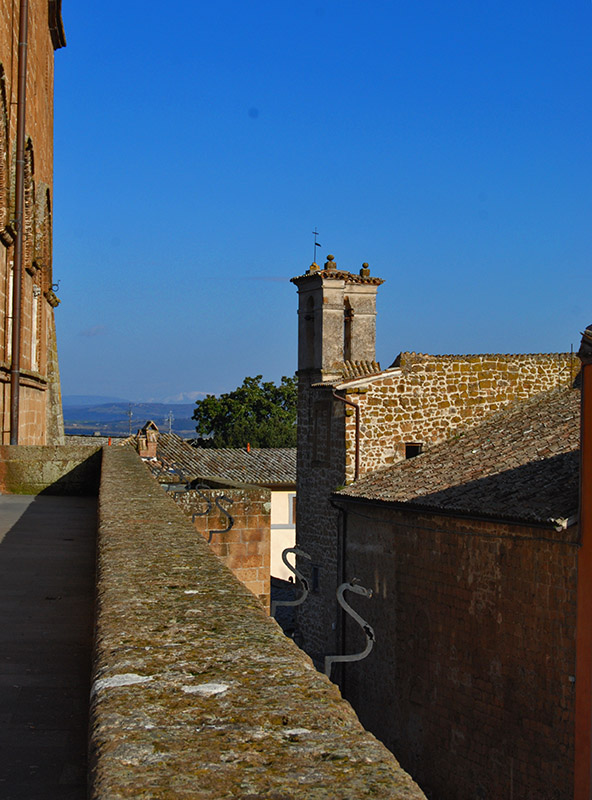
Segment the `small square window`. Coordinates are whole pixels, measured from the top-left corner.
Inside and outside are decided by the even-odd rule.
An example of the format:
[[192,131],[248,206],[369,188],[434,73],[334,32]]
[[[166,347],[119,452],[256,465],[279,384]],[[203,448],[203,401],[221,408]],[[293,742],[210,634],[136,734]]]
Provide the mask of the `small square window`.
[[415,457],[421,453],[423,448],[422,443],[405,443],[405,458],[408,459]]

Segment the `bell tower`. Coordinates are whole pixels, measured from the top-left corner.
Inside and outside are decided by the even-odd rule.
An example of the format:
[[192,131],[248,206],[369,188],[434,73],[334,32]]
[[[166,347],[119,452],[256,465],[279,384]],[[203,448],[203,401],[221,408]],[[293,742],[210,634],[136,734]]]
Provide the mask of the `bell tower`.
[[311,560],[298,559],[299,566],[310,581],[311,592],[297,617],[304,648],[319,666],[325,654],[337,651],[335,596],[339,572],[339,550],[337,538],[337,512],[329,503],[330,493],[346,480],[346,413],[344,404],[334,398],[333,386],[353,374],[371,374],[379,370],[375,357],[376,292],[383,280],[371,277],[366,263],[358,274],[338,269],[334,257],[330,254],[322,269],[314,262],[305,274],[291,279],[298,289],[298,412],[297,435],[297,510],[296,541]]
[[298,371],[300,378],[307,374],[312,383],[333,381],[342,377],[345,362],[375,362],[376,295],[378,286],[384,281],[370,276],[368,264],[364,263],[358,275],[338,269],[333,255],[329,255],[323,269],[314,262],[304,275],[292,278],[292,282],[297,286],[299,298],[298,315]]

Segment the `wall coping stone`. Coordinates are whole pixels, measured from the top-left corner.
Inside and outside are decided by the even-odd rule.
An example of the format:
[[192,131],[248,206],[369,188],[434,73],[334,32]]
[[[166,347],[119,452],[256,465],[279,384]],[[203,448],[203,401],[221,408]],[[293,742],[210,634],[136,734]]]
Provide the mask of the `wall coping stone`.
[[425,800],[424,795],[387,749],[362,727],[350,705],[342,699],[336,686],[314,670],[312,663],[264,612],[256,599],[220,561],[130,448],[103,448],[99,511],[96,631],[91,707],[91,756],[90,795],[93,800],[117,800],[121,798],[283,800],[391,799]]

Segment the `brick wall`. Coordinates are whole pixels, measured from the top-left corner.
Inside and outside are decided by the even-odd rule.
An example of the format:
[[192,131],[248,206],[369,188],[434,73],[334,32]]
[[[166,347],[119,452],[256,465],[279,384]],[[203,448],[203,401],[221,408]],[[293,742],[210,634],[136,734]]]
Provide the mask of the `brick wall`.
[[[24,226],[25,234],[22,285],[22,324],[21,363],[26,387],[20,395],[21,423],[19,427],[19,444],[63,444],[63,424],[54,400],[55,369],[48,370],[47,357],[54,331],[54,299],[49,291],[52,281],[51,236],[51,201],[53,181],[53,91],[54,51],[49,28],[49,0],[29,0],[26,131],[26,197]],[[11,235],[6,232],[6,226],[15,216],[15,173],[18,29],[19,7],[10,0],[0,0],[0,144],[0,384],[0,418],[2,425],[0,441],[7,444],[10,438],[9,408],[10,392],[11,333],[9,319],[12,315],[10,285],[14,246]],[[49,437],[45,426],[49,420]]]
[[197,798],[209,800],[224,798],[289,798],[293,800],[352,798],[359,800],[426,800],[385,747],[363,728],[334,685],[313,669],[310,661],[263,611],[255,598],[213,554],[180,510],[165,496],[131,448],[104,447],[99,504],[96,623],[91,704],[89,796],[95,800],[129,797]]
[[[347,537],[345,575],[374,591],[372,600],[346,597],[376,632],[376,647],[365,661],[345,666],[343,690],[365,724],[389,747],[430,797],[445,800],[520,798],[527,800],[567,800],[572,797],[575,652],[576,528],[565,531],[411,513],[345,502]],[[358,630],[348,626],[345,635],[345,652],[358,652],[365,642]]]
[[[194,527],[207,539],[211,530],[222,530],[228,527],[231,521],[228,515],[221,511],[216,504],[216,499],[232,518],[232,525],[228,531],[212,534],[211,549],[234,573],[259,599],[266,610],[270,608],[270,536],[271,492],[267,489],[247,486],[239,488],[200,489],[201,496],[195,491],[168,493],[190,517],[196,512],[204,515],[195,517]],[[211,501],[211,511],[205,515],[209,504],[204,500],[204,496]]]
[[[386,466],[405,457],[405,443],[435,443],[451,435],[460,427],[475,424],[507,404],[559,386],[571,384],[579,368],[579,361],[568,353],[515,355],[434,356],[404,352],[396,363],[399,368],[377,377],[347,394],[348,398],[359,405],[361,422],[360,447],[360,465],[362,473]],[[347,480],[353,479],[354,465],[354,420],[351,412],[347,412]]]

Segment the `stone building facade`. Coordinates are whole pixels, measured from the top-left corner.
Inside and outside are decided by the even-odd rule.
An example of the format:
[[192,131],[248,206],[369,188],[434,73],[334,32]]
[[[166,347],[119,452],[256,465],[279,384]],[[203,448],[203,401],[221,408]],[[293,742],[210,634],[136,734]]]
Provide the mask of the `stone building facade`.
[[[24,192],[24,224],[23,265],[21,287],[21,324],[19,444],[63,444],[63,429],[54,312],[59,302],[53,290],[52,261],[53,121],[54,50],[65,46],[60,0],[29,0],[26,89]],[[12,360],[12,322],[13,270],[16,232],[15,224],[16,117],[18,85],[19,6],[9,0],[0,0],[0,415],[3,444],[10,441],[10,372]]]
[[306,651],[320,664],[324,655],[341,650],[334,591],[341,582],[343,554],[337,511],[331,504],[330,495],[336,489],[365,474],[413,456],[432,445],[478,423],[506,405],[559,386],[571,384],[578,365],[570,354],[432,356],[414,353],[401,353],[390,368],[382,371],[375,360],[376,293],[383,280],[372,276],[365,263],[358,275],[338,268],[332,255],[322,269],[314,263],[306,273],[292,279],[298,289],[298,386],[297,544],[311,556],[310,563],[302,559],[301,570],[310,577],[312,591],[300,611],[299,624]]
[[[340,687],[367,727],[386,743],[431,799],[515,798],[531,800],[571,800],[573,796],[577,566],[580,544],[578,520],[580,391],[564,387],[511,405],[463,433],[428,449],[419,457],[367,475],[336,493],[332,500],[340,510],[344,552],[343,575],[357,577],[374,595],[353,605],[375,632],[375,648],[364,661],[346,665],[339,676]],[[363,638],[359,629],[344,618],[340,622],[343,652],[359,652]]]

